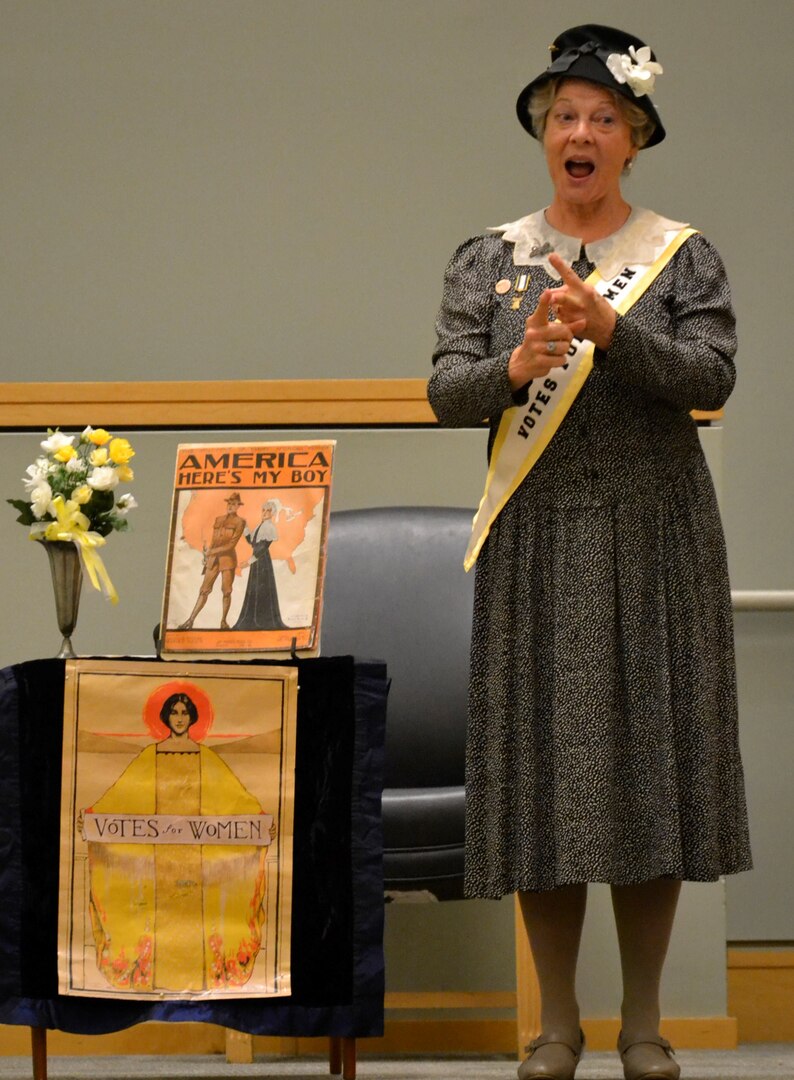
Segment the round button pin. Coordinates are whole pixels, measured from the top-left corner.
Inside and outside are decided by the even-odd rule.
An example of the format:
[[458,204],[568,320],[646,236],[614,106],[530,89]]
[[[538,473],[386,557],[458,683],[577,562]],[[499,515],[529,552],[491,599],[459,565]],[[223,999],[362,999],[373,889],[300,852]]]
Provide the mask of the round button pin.
[[500,279],[495,286],[496,294],[503,295],[510,291],[511,285],[511,281],[508,279]]

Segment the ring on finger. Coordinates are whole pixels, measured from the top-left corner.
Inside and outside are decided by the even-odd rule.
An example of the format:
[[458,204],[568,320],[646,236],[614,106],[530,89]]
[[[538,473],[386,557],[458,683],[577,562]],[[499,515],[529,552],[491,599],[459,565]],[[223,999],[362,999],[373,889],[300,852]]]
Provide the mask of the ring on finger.
[[552,340],[548,340],[546,344],[546,350],[548,354],[556,354],[556,341]]

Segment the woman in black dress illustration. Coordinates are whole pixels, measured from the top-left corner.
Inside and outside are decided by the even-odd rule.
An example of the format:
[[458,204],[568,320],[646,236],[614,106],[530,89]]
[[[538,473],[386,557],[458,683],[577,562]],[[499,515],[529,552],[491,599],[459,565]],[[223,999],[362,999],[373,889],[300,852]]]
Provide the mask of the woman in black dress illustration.
[[270,499],[263,504],[260,523],[252,530],[246,528],[244,534],[254,550],[249,563],[249,574],[246,591],[240,614],[234,626],[234,630],[278,630],[288,628],[281,617],[274,571],[270,551],[271,544],[279,538],[276,523],[280,511],[285,510],[278,501]]

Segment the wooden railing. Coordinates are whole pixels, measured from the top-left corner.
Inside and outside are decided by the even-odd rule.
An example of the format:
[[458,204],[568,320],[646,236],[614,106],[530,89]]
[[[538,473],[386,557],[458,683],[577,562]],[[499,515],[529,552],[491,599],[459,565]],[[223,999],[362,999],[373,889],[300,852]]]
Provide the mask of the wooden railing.
[[[89,424],[124,430],[143,429],[323,427],[436,426],[436,420],[426,400],[426,380],[419,378],[391,379],[247,380],[135,382],[74,382],[0,383],[0,430],[40,430],[49,427],[74,428]],[[698,422],[709,422],[722,416],[721,412],[693,412]]]

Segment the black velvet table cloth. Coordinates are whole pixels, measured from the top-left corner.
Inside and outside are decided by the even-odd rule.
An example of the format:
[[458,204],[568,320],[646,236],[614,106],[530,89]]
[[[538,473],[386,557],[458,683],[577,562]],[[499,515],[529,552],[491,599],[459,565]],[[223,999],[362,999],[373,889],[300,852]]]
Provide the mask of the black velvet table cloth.
[[20,1024],[79,1033],[106,1033],[146,1021],[210,1022],[257,1035],[373,1037],[383,1033],[383,903],[381,797],[387,682],[385,665],[344,656],[294,661],[299,673],[294,826],[291,996],[227,1001],[167,1002],[122,1001],[58,995],[57,971],[57,918],[64,660],[30,661],[0,670],[0,1024]]

